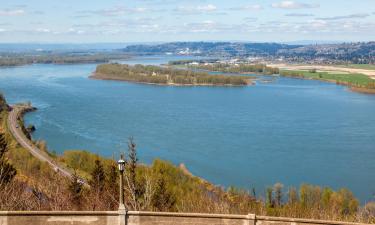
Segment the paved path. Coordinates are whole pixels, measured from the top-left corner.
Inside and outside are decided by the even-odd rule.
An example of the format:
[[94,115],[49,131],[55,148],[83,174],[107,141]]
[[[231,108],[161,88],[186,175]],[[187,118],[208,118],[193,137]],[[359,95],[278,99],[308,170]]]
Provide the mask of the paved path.
[[[62,175],[71,179],[73,177],[73,173],[67,169],[59,165],[46,153],[38,148],[27,138],[23,132],[21,127],[18,123],[18,119],[21,115],[24,110],[30,108],[30,106],[14,105],[16,106],[12,106],[12,110],[10,112],[8,116],[8,127],[10,131],[19,144],[30,152],[33,156],[42,161],[47,163],[57,172],[61,173]],[[87,186],[87,182],[83,179],[80,178],[79,181]]]

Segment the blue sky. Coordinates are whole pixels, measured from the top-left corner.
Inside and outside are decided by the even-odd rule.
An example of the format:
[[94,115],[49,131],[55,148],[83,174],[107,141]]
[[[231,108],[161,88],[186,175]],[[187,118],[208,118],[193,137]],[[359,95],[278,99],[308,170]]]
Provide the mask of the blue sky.
[[304,40],[343,41],[375,41],[375,0],[303,0],[299,1],[267,0],[260,1],[238,0],[219,0],[215,1],[203,0],[129,0],[125,1],[113,0],[7,0],[0,0],[0,42],[38,42],[61,43],[132,42],[189,41],[231,41],[284,42]]

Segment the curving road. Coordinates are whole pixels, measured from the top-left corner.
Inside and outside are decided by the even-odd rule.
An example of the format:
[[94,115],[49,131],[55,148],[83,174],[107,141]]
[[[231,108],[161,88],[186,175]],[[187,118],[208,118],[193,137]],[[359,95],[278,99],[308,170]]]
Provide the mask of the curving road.
[[[30,152],[33,156],[42,161],[47,163],[57,172],[61,173],[62,175],[71,179],[74,174],[67,169],[57,164],[49,155],[42,151],[38,148],[27,138],[23,132],[21,127],[18,123],[18,119],[22,114],[22,112],[30,108],[30,106],[22,105],[14,105],[9,113],[7,123],[8,121],[8,127],[10,131],[19,144]],[[82,184],[88,185],[85,179],[79,178],[79,182],[84,183]]]

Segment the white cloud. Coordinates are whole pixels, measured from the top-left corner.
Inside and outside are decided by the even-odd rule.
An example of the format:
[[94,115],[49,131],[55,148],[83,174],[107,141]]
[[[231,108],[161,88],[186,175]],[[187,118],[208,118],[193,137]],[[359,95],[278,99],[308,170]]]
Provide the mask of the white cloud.
[[318,18],[318,19],[325,20],[335,20],[352,19],[359,19],[369,17],[370,15],[366,13],[360,13],[356,14],[353,14],[341,16],[327,17],[322,18]]
[[0,28],[0,32],[5,32],[7,30]]
[[293,1],[283,1],[278,3],[274,3],[271,5],[273,8],[288,9],[295,9],[312,8],[318,8],[319,6],[319,4],[315,4],[301,3]]
[[215,5],[209,4],[208,5],[190,6],[180,6],[175,9],[176,12],[186,14],[192,14],[207,13],[214,12],[218,9],[217,8]]
[[207,4],[209,5],[199,6],[196,8],[200,11],[205,11],[207,12],[214,11],[218,8],[214,5],[210,4]]
[[36,32],[43,33],[49,33],[52,31],[50,29],[44,28],[39,28],[35,29]]
[[143,7],[129,8],[122,6],[116,6],[114,7],[105,9],[95,10],[78,11],[76,17],[86,17],[90,15],[97,15],[109,17],[124,16],[129,14],[138,13],[144,13],[150,10],[147,10],[149,9]]
[[17,16],[24,15],[25,13],[25,11],[21,9],[17,9],[13,10],[0,10],[0,16]]
[[313,14],[303,13],[289,13],[291,14],[287,14],[284,16],[293,17],[308,17],[315,16]]
[[262,6],[258,4],[253,4],[255,5],[247,5],[239,7],[235,7],[229,9],[231,10],[238,10],[251,11],[262,10],[263,8]]

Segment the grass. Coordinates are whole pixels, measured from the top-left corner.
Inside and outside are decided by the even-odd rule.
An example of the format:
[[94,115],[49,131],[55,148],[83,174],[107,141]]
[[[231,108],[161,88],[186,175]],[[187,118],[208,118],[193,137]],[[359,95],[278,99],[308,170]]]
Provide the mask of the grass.
[[349,74],[337,73],[337,74],[329,72],[318,72],[299,70],[295,71],[285,70],[284,70],[279,73],[283,76],[286,76],[309,79],[322,80],[331,82],[335,82],[341,84],[357,87],[372,88],[372,85],[374,85],[375,81],[369,77],[363,74],[356,74],[358,73]]
[[364,69],[371,70],[375,70],[375,65],[373,64],[348,64],[346,65],[341,65],[340,68],[341,66],[344,67],[358,69]]

